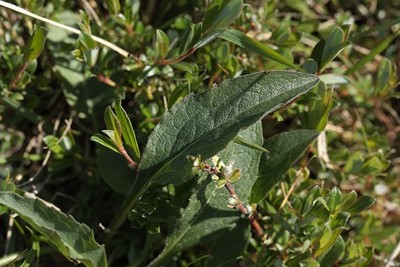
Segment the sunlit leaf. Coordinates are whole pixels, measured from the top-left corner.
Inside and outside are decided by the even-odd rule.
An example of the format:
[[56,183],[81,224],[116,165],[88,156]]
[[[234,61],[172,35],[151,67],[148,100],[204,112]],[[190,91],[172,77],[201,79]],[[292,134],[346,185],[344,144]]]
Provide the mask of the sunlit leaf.
[[46,39],[47,33],[48,35],[48,31],[45,27],[37,26],[36,26],[33,33],[28,42],[25,48],[24,53],[23,61],[26,62],[34,60],[38,58],[42,51],[43,51]]
[[130,149],[134,154],[133,156],[135,161],[140,159],[140,152],[136,137],[131,121],[128,116],[125,110],[122,108],[121,101],[117,101],[115,105],[115,112],[117,117],[121,124],[122,131],[122,135],[125,143]]

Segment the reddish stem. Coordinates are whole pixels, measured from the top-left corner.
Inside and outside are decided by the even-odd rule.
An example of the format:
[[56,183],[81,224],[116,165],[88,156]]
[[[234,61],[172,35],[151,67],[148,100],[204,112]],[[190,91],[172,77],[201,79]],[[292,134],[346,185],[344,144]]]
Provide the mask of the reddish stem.
[[124,157],[132,168],[137,169],[138,169],[138,165],[137,164],[129,155],[126,150],[123,147],[119,149],[120,152]]
[[14,77],[10,83],[9,86],[10,89],[14,89],[18,81],[21,77],[23,73],[28,66],[29,62],[27,61],[25,61],[21,66],[18,71],[16,75]]
[[193,48],[191,48],[186,52],[175,58],[171,59],[162,59],[158,61],[158,64],[165,65],[173,64],[183,60],[184,59],[192,54],[197,50]]
[[[230,194],[231,197],[235,198],[237,202],[236,206],[244,215],[248,216],[249,214],[248,210],[247,209],[239,199],[236,194],[234,187],[230,182],[226,182],[225,186]],[[251,225],[255,233],[260,239],[264,239],[264,232],[262,228],[257,220],[253,214],[252,213],[249,217],[249,219],[251,223]]]

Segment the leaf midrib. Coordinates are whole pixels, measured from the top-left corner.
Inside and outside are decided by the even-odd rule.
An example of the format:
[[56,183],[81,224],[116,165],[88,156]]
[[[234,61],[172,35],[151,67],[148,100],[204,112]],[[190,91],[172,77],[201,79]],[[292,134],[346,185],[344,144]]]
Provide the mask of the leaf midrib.
[[[222,128],[224,125],[228,124],[228,125],[238,117],[241,117],[245,113],[246,113],[263,105],[267,102],[274,102],[272,101],[284,94],[280,94],[270,99],[265,101],[264,101],[238,114],[234,117],[227,120],[223,123],[216,127],[215,127],[210,131],[204,133],[193,140],[190,145],[187,146],[181,150],[177,152],[177,154],[170,159],[163,163],[161,167],[152,175],[148,181],[151,182],[154,178],[161,174],[164,170],[166,168],[186,151],[191,149],[193,146],[197,145],[198,141],[207,135],[210,135],[218,129]],[[302,95],[311,89],[311,86],[310,88],[291,98],[273,107],[269,110],[265,111],[263,116],[264,116],[292,101],[294,99]],[[154,167],[154,163],[151,167],[145,170],[150,170]],[[313,82],[309,82],[306,84],[310,84]],[[303,87],[307,87],[307,85],[303,85]]]

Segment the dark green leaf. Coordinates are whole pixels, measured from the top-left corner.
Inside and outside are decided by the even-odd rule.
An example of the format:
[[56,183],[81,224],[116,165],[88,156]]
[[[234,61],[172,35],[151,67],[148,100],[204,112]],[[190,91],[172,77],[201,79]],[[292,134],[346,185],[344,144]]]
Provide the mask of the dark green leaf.
[[349,212],[353,215],[357,214],[367,209],[372,206],[375,202],[375,198],[374,197],[365,195],[366,196],[362,196],[356,200],[356,202],[347,209],[345,211]]
[[125,143],[130,149],[134,153],[133,157],[137,162],[140,158],[140,152],[137,141],[136,136],[134,131],[130,120],[126,112],[122,107],[121,101],[117,101],[115,105],[115,110],[116,116],[120,122],[121,123],[122,131],[122,135]]
[[321,64],[322,57],[323,51],[325,44],[325,40],[320,40],[314,47],[310,56],[312,59],[313,60],[318,63],[318,66],[322,65]]
[[302,155],[304,151],[317,136],[318,136],[319,132],[308,130],[295,130],[297,131],[286,132],[272,137],[265,141],[264,147],[271,152],[267,155],[263,155],[260,167],[258,178],[252,190],[251,199],[251,203],[257,203],[266,197],[270,189],[276,184],[283,179],[283,176],[295,161]]
[[292,68],[297,69],[300,68],[285,57],[278,53],[268,46],[251,38],[243,33],[239,31],[232,29],[228,29],[218,36],[223,39],[233,43],[241,47],[262,55],[270,59]]
[[357,198],[357,194],[355,190],[352,190],[350,193],[346,194],[343,198],[343,200],[341,204],[341,210],[348,210],[350,206],[351,206],[356,202]]
[[211,33],[218,30],[222,29],[230,25],[240,14],[242,10],[243,2],[242,0],[215,0],[210,2],[204,17],[203,22],[203,35],[207,33]]
[[396,86],[398,83],[398,79],[396,70],[396,66],[387,58],[384,58],[380,64],[376,84],[374,95],[382,97],[389,95]]
[[[199,181],[198,187],[195,193],[190,197],[188,206],[184,210],[181,218],[172,232],[168,237],[165,249],[155,261],[148,266],[150,267],[161,266],[169,257],[177,252],[185,249],[197,244],[212,240],[232,230],[240,218],[240,212],[232,209],[227,206],[228,191],[224,188],[218,189],[209,175],[202,175]],[[239,198],[244,202],[249,196],[250,190],[256,178],[261,152],[231,142],[228,147],[218,154],[225,164],[234,161],[234,167],[242,170],[242,179],[235,184],[236,192]],[[262,144],[262,135],[261,122],[256,123],[256,124],[241,132],[240,136],[260,145]]]
[[179,53],[182,54],[186,52],[188,50],[192,48],[194,48],[195,44],[201,39],[202,31],[202,23],[196,23],[198,24],[191,25],[191,26],[184,35],[181,42],[179,49]]
[[316,74],[318,71],[318,65],[316,61],[310,58],[308,60],[307,58],[302,67],[305,72],[312,74]]
[[42,51],[43,51],[46,39],[47,33],[48,35],[48,31],[45,27],[37,26],[36,26],[33,33],[28,42],[25,48],[24,53],[23,61],[26,62],[32,61],[38,58]]
[[345,34],[343,30],[339,27],[335,27],[330,34],[324,45],[324,46],[319,64],[319,71],[322,72],[327,65],[347,46],[351,44],[349,43],[351,42],[345,41]]
[[[208,266],[231,266],[244,251],[250,239],[251,230],[248,221],[242,219],[237,222],[236,226],[232,230],[224,232],[224,233],[213,241],[210,245],[210,251],[211,261],[207,262]],[[232,242],[233,239],[236,242]]]
[[98,155],[96,161],[99,173],[105,182],[114,190],[119,193],[126,195],[129,193],[130,186],[133,184],[135,177],[135,172],[128,164],[122,155],[114,153],[107,149],[107,150],[101,148]]
[[224,31],[225,30],[219,30],[211,33],[202,38],[197,42],[193,45],[194,50],[195,49],[198,49],[204,46],[214,40],[221,35]]
[[29,197],[25,197],[9,192],[0,192],[0,204],[5,205],[16,213],[27,223],[34,229],[47,238],[46,240],[56,248],[64,255],[69,258],[82,262],[85,266],[94,267],[100,267],[107,266],[107,264],[104,246],[99,245],[95,240],[92,231],[84,224],[80,224],[72,217],[63,213],[57,208],[51,204],[44,201],[34,196]]
[[211,157],[224,148],[237,134],[239,130],[254,123],[265,115],[286,104],[307,90],[318,82],[318,78],[311,75],[293,72],[278,71],[274,72],[261,72],[226,81],[206,92],[195,96],[190,96],[178,103],[165,113],[161,121],[151,134],[141,161],[139,176],[141,181],[148,182],[156,182],[161,184],[172,183],[178,184],[183,182],[187,174],[183,167],[189,165],[186,159],[187,155],[200,155],[205,158]]
[[354,174],[359,173],[363,165],[364,159],[361,152],[357,151],[349,157],[343,170],[345,170],[343,171],[350,174]]
[[311,257],[311,255],[310,251],[307,251],[303,253],[291,258],[291,259],[286,262],[286,265],[289,267],[295,267],[300,266],[300,263],[307,259]]
[[321,266],[335,266],[335,264],[342,256],[344,252],[345,248],[345,243],[342,237],[339,235],[330,250],[319,260],[318,260]]
[[131,192],[123,204],[120,211],[111,222],[110,229],[116,229],[122,224],[129,212],[143,193],[147,186],[152,182],[163,184],[171,183],[180,184],[191,177],[192,168],[187,159],[188,155],[194,156],[199,155],[206,159],[213,156],[224,148],[236,136],[240,129],[248,127],[267,114],[288,103],[300,95],[305,93],[319,81],[316,76],[288,71],[273,71],[256,73],[225,81],[211,89],[195,96],[190,95],[167,111],[150,136],[139,167],[140,171]]

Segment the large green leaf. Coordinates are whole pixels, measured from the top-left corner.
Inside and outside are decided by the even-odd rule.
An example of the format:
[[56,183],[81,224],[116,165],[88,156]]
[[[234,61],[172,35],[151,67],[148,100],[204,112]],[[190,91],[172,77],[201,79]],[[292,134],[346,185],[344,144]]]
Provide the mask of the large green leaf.
[[162,119],[150,136],[141,161],[139,177],[139,181],[151,181],[163,184],[171,183],[179,184],[185,181],[185,165],[188,166],[187,155],[200,155],[204,158],[211,157],[224,148],[236,136],[240,129],[250,126],[265,115],[288,103],[298,96],[306,92],[318,82],[318,78],[312,75],[294,72],[277,71],[273,72],[260,72],[225,81],[206,92],[195,96],[191,95],[183,100],[166,112]]
[[167,111],[150,136],[139,167],[139,173],[131,192],[123,204],[120,210],[110,224],[110,229],[115,230],[122,224],[131,209],[144,191],[147,185],[153,182],[164,184],[170,183],[179,184],[190,178],[191,167],[187,159],[188,155],[196,156],[200,155],[204,158],[209,158],[221,151],[237,134],[240,130],[253,124],[265,115],[285,105],[317,84],[319,79],[313,75],[289,71],[275,71],[271,72],[260,72],[225,81],[205,92],[194,96],[190,95]]
[[262,159],[258,178],[252,190],[250,201],[255,204],[267,196],[269,190],[280,181],[283,179],[283,176],[297,159],[317,136],[320,132],[309,130],[296,130],[276,135],[266,140],[264,146],[271,152],[267,155],[264,154]]
[[[217,188],[216,185],[208,175],[202,175],[199,180],[197,191],[190,197],[188,206],[184,210],[181,218],[167,239],[166,247],[157,259],[148,266],[161,266],[172,255],[191,246],[217,238],[219,238],[233,229],[240,218],[240,212],[232,209],[227,206],[227,199],[230,193],[224,188]],[[237,196],[243,201],[247,200],[249,194],[257,175],[261,152],[248,147],[232,142],[222,151],[218,155],[226,164],[232,161],[236,162],[233,167],[241,169],[242,177],[235,185]],[[262,145],[262,130],[260,122],[241,132],[239,136],[259,145]],[[234,239],[237,242],[242,239]]]
[[48,242],[60,251],[64,255],[69,258],[82,262],[85,266],[94,267],[98,267],[107,266],[107,264],[104,246],[98,244],[95,240],[92,231],[84,224],[78,223],[72,216],[64,214],[54,206],[36,197],[32,197],[20,196],[11,192],[0,192],[0,204],[5,206],[12,210],[16,213],[33,228],[46,237]]

